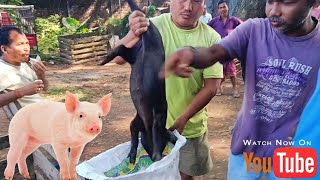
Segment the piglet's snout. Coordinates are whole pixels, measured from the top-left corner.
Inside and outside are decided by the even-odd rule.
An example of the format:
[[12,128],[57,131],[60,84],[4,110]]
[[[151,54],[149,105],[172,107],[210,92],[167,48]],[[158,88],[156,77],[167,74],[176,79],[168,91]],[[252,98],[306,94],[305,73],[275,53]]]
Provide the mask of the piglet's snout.
[[91,125],[93,126],[89,127],[87,131],[91,134],[94,135],[99,134],[101,130],[100,126],[96,125]]

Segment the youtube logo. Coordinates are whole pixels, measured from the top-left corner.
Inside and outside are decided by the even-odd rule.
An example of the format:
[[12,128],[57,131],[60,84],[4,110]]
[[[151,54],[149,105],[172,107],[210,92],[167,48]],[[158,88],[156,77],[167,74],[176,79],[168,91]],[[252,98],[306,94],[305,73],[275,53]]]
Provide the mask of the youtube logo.
[[318,164],[317,159],[317,154],[315,149],[311,148],[294,148],[288,147],[286,148],[277,148],[274,153],[273,156],[274,173],[276,177],[281,178],[311,178],[316,176]]

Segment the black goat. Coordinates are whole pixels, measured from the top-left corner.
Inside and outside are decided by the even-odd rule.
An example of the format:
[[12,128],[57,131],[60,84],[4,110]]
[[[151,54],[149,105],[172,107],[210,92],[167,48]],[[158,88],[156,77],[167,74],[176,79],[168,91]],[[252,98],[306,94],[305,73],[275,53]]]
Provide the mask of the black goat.
[[[126,48],[123,44],[109,52],[107,56],[99,65],[103,65],[109,62],[117,56],[121,56],[131,65],[130,90],[132,100],[137,111],[137,113],[130,126],[131,136],[131,148],[129,156],[131,164],[135,162],[138,144],[138,136],[141,131],[141,141],[143,146],[153,161],[159,161],[162,157],[162,153],[168,141],[175,143],[177,139],[173,134],[173,133],[165,128],[167,115],[167,105],[165,91],[165,81],[159,78],[159,73],[164,62],[165,58],[161,35],[155,26],[151,22],[148,29],[142,36],[139,42],[132,48]],[[137,10],[141,11],[134,1],[135,0],[127,0],[132,11]]]

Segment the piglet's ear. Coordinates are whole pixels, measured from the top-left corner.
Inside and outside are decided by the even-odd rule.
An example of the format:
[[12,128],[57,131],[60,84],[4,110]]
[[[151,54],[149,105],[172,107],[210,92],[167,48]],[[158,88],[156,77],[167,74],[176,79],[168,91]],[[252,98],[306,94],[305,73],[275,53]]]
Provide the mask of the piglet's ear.
[[104,116],[108,114],[110,110],[111,106],[111,95],[112,95],[110,92],[109,94],[103,97],[98,101],[98,105],[102,108],[102,116]]
[[67,91],[66,94],[65,106],[67,111],[67,112],[72,113],[76,112],[75,111],[78,107],[80,102],[79,101],[77,97],[71,93]]

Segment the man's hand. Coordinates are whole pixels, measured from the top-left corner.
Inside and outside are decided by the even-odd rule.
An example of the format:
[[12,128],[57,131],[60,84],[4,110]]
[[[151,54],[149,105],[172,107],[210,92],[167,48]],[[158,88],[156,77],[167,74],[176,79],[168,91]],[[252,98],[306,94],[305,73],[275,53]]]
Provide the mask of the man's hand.
[[45,78],[45,74],[46,68],[42,62],[40,61],[37,62],[32,65],[32,68],[35,72],[38,78],[39,79],[44,80]]
[[[116,43],[115,47],[117,47],[121,45],[121,44],[127,47],[127,48],[131,48],[135,45],[137,44],[137,43],[140,39],[141,34],[145,32],[150,24],[149,19],[147,19],[145,14],[147,10],[147,9],[146,5],[142,10],[144,12],[138,11],[134,11],[129,17],[129,23],[130,29],[126,36],[118,41]],[[118,56],[112,60],[117,64],[121,65],[126,63],[126,62],[122,57]]]
[[179,50],[172,54],[166,62],[164,68],[161,69],[160,76],[162,78],[164,78],[168,76],[172,73],[173,73],[178,76],[183,77],[189,77],[192,73],[192,69],[190,66],[194,60],[194,53],[192,49],[190,48],[183,48]]
[[177,119],[176,120],[174,124],[168,129],[172,131],[176,130],[181,134],[183,131],[185,127],[185,126],[187,123],[189,119],[188,119],[183,116],[182,116]]
[[144,12],[138,11],[133,11],[131,15],[129,17],[129,23],[130,29],[135,35],[139,37],[143,33],[146,31],[147,31],[148,27],[150,24],[149,19],[145,17],[147,16],[145,14],[147,10],[147,9],[146,5],[142,10]]
[[17,90],[19,90],[19,91],[22,95],[23,96],[27,95],[31,95],[39,93],[43,90],[44,86],[43,82],[41,81],[38,81],[31,83]]

